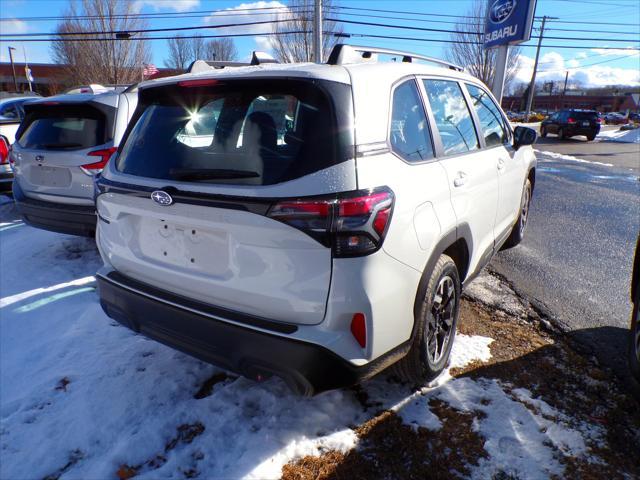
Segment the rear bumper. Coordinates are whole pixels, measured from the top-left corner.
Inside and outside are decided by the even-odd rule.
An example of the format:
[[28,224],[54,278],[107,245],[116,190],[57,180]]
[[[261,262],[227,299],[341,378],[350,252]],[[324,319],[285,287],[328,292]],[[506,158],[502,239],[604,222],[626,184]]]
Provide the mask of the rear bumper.
[[42,229],[67,234],[82,236],[94,237],[96,228],[95,206],[81,206],[56,203],[32,199],[25,196],[17,181],[13,181],[13,193],[17,208],[26,224]]
[[[111,272],[105,275],[97,275],[101,306],[107,315],[130,329],[205,361],[255,380],[262,380],[274,375],[280,377],[297,393],[307,395],[354,384],[363,379],[373,375],[387,366],[394,359],[393,352],[364,366],[357,367],[322,346],[298,340],[287,336],[284,330],[298,327],[253,317],[242,318],[242,314],[227,311],[227,318],[233,318],[234,323],[225,320],[222,310],[166,292],[130,279],[116,272]],[[244,321],[262,329],[238,325]],[[273,328],[273,334],[266,331]]]
[[600,130],[600,126],[596,127],[568,127],[564,130],[568,133],[566,134],[573,136],[577,135],[592,136],[596,136]]

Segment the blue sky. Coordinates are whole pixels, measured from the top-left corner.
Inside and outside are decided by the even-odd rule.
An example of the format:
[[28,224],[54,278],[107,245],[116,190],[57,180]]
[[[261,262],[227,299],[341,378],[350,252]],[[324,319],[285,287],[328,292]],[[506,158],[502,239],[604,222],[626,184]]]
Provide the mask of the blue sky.
[[[640,1],[634,0],[538,0],[536,16],[548,15],[559,18],[549,24],[545,36],[579,37],[585,40],[544,40],[547,45],[554,46],[542,48],[539,78],[546,80],[564,79],[565,72],[570,71],[570,78],[589,86],[604,85],[614,83],[640,85],[640,56],[632,51],[625,51],[623,47],[640,46]],[[271,1],[188,0],[131,0],[142,13],[183,13],[183,18],[155,19],[149,21],[149,28],[164,28],[218,24],[233,21],[245,22],[269,19],[272,11],[250,12],[222,17],[218,14],[210,17],[189,12],[214,12],[224,10],[231,14],[237,9],[286,5],[289,0]],[[15,18],[64,14],[70,0],[0,0],[0,34],[50,32],[55,29],[56,21],[17,20]],[[473,0],[334,0],[334,6],[364,9],[378,9],[454,16],[468,13]],[[341,19],[421,27],[451,29],[456,18],[441,16],[424,16],[341,9],[338,15]],[[445,56],[446,45],[437,43],[400,40],[358,38],[354,43],[396,48],[438,57]],[[350,33],[375,34],[436,39],[447,39],[449,34],[344,24],[344,31]],[[535,51],[535,39],[522,46],[519,78],[525,80],[530,77]],[[246,57],[255,49],[266,50],[265,37],[247,37],[234,40],[241,57]],[[25,43],[27,56],[30,62],[51,62],[48,43]],[[166,56],[166,40],[152,41],[153,63],[163,67]],[[270,28],[262,26],[227,29],[225,33],[255,33]],[[0,41],[0,60],[7,61],[7,43]],[[22,62],[22,43],[10,42],[19,51],[14,55]],[[562,49],[563,44],[582,47],[578,49]],[[615,47],[621,50],[602,50],[597,47]],[[213,30],[201,30],[203,35]],[[590,24],[563,22],[591,22]],[[594,32],[595,29],[612,33]]]

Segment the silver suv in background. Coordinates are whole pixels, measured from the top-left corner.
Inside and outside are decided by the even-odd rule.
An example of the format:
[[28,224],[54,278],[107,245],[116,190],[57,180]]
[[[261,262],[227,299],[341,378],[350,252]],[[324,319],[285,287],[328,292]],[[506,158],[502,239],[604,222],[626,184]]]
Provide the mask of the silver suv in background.
[[69,94],[45,98],[25,105],[25,117],[18,131],[10,155],[15,174],[13,189],[16,205],[25,222],[38,228],[75,235],[94,236],[96,227],[94,196],[94,178],[104,167],[111,156],[116,150],[137,104],[137,88],[133,86],[123,91],[112,91],[99,94]]

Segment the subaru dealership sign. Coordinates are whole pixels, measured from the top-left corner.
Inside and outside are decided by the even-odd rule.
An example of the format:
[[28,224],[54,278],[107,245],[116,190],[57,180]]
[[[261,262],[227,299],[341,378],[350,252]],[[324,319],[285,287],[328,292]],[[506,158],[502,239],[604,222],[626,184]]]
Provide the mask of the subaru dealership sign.
[[529,40],[532,26],[536,3],[536,0],[489,0],[485,26],[484,47],[489,48],[507,44],[515,44],[524,42]]

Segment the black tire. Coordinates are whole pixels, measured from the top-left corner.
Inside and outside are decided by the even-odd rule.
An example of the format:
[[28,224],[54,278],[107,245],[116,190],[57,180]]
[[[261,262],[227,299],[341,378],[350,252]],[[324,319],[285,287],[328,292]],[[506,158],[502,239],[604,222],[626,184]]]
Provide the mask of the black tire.
[[524,235],[528,221],[529,213],[529,209],[532,193],[532,186],[529,178],[527,178],[524,185],[520,208],[518,219],[513,227],[509,236],[501,248],[501,250],[512,248],[520,244],[524,237]]
[[461,284],[457,268],[453,260],[448,255],[441,255],[431,273],[425,290],[421,293],[422,297],[416,305],[415,334],[409,353],[395,365],[395,371],[402,379],[415,384],[423,384],[436,378],[447,366],[452,346],[455,339],[456,328],[458,319],[461,293]]
[[564,129],[562,128],[561,127],[558,131],[558,135],[559,139],[564,140],[567,138],[565,135]]
[[587,140],[589,141],[593,141],[596,137],[596,135],[587,135]]
[[544,138],[547,136],[547,132],[545,127],[541,127],[540,131],[540,135],[543,139]]
[[628,360],[631,377],[631,383],[632,391],[640,402],[640,310],[640,291],[636,296],[634,303],[632,314],[632,320],[630,332],[630,337],[628,353]]

